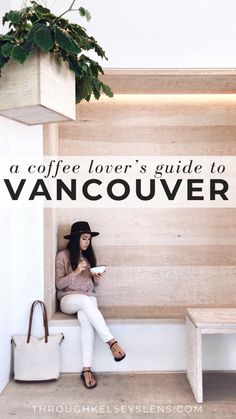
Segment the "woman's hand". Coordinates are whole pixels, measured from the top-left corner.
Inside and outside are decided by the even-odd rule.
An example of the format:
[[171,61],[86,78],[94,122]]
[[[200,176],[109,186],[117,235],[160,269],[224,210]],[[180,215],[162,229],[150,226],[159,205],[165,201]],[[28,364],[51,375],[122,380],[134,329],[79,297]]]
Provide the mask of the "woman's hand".
[[93,277],[93,280],[96,282],[98,282],[102,275],[101,273],[91,273]]
[[79,274],[86,269],[87,265],[86,261],[83,261],[79,263],[75,271],[73,271]]
[[94,275],[96,277],[101,277],[103,275],[100,273],[95,273],[91,274]]

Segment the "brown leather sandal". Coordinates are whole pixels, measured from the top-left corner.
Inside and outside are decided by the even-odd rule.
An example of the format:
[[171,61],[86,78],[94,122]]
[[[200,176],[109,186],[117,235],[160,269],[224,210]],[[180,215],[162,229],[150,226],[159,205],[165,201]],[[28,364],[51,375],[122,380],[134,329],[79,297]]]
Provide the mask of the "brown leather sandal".
[[[125,352],[124,355],[118,358],[116,357],[114,357],[114,360],[117,362],[121,362],[119,361],[123,360],[126,356]],[[110,347],[110,349],[117,343],[119,342],[115,341],[113,343],[109,345]],[[118,349],[115,348],[117,352],[119,352],[121,354],[123,353]]]
[[[88,386],[85,379],[84,374],[85,372],[89,372],[92,376],[92,373],[90,369],[84,369],[83,371],[82,369],[81,376],[81,377],[86,388],[91,389],[95,387],[96,387],[97,383],[93,384],[95,385],[91,385]],[[91,377],[90,375],[89,382],[91,384]]]

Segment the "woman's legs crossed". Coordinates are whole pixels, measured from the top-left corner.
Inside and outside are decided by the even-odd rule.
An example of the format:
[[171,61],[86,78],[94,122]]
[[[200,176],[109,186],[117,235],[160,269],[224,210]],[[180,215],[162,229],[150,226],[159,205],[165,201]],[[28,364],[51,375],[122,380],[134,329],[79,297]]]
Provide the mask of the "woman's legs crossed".
[[80,323],[81,327],[81,340],[82,354],[82,358],[83,366],[87,368],[90,368],[92,364],[93,355],[94,343],[94,329],[89,320],[85,314],[81,309],[77,313],[77,317]]
[[[94,327],[104,342],[108,343],[110,346],[115,340],[113,336],[107,326],[104,319],[102,314],[97,306],[97,302],[96,297],[92,296],[88,296],[80,294],[68,294],[62,298],[61,303],[61,311],[69,314],[76,313],[79,319],[79,311],[83,312],[82,319],[83,324],[84,322],[84,328],[89,327],[91,331],[91,327]],[[121,358],[124,353],[121,349],[117,343],[112,348],[113,356],[117,358]],[[85,348],[89,346],[86,343],[86,338],[89,339],[86,332],[80,336],[83,337],[83,341]],[[85,355],[85,363],[90,362],[91,357]],[[87,354],[91,353],[92,348],[90,343],[90,349],[87,351],[86,349]],[[90,322],[89,326],[86,320]],[[82,332],[82,323],[81,325],[81,334]]]
[[114,338],[107,326],[104,319],[102,314],[98,308],[97,305],[96,297],[79,294],[69,294],[64,296],[61,300],[61,310],[67,314],[71,314],[82,310],[92,325],[98,333],[103,341],[106,342]]
[[83,369],[82,373],[87,387],[93,387],[96,385],[96,381],[90,371],[92,364],[94,344],[94,329],[92,325],[86,315],[82,310],[78,310],[78,301],[71,297],[71,295],[66,295],[61,301],[61,310],[68,314],[72,314],[77,312],[77,317],[80,323],[81,327],[81,339],[82,357]]

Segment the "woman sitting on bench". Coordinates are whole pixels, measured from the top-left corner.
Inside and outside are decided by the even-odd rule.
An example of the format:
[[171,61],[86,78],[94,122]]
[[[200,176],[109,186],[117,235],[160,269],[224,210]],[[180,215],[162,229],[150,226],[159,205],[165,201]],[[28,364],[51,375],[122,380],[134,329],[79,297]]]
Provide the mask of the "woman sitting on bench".
[[83,369],[81,375],[85,386],[90,389],[95,387],[97,383],[90,369],[92,364],[94,337],[94,328],[105,343],[109,345],[115,361],[121,361],[126,355],[119,345],[111,333],[106,324],[102,314],[98,308],[95,289],[101,275],[100,273],[91,273],[90,268],[96,266],[96,259],[91,242],[91,238],[100,234],[97,232],[91,232],[88,222],[80,221],[73,224],[69,235],[64,236],[69,241],[66,249],[58,252],[56,256],[56,278],[57,296],[60,301],[60,307],[61,311],[67,314],[77,313],[77,317],[81,326],[81,336]]

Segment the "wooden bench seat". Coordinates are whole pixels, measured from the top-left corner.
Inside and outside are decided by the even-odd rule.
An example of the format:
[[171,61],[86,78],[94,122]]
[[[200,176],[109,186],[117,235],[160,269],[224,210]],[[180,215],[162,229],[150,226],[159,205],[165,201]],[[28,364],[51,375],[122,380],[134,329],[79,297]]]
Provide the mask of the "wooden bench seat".
[[232,334],[236,333],[236,308],[189,308],[186,312],[187,340],[187,376],[191,387],[197,402],[202,404],[203,400],[202,364],[202,334],[216,334],[220,333],[225,334]]
[[[105,319],[118,319],[122,320],[129,319],[146,320],[150,319],[163,320],[180,320],[185,321],[185,314],[187,307],[182,305],[176,306],[169,306],[135,305],[111,305],[113,306],[107,305],[105,306],[99,306],[99,310],[100,309]],[[61,312],[58,305],[57,311],[52,315],[52,319],[72,319],[77,317],[75,316],[70,316]],[[206,307],[202,306],[203,310]]]

